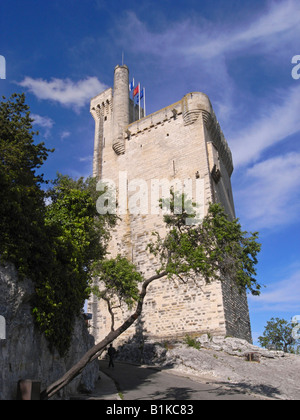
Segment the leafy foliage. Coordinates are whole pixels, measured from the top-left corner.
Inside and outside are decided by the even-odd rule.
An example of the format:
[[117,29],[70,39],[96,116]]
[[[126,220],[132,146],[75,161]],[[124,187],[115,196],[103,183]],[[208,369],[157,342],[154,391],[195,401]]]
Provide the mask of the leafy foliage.
[[82,308],[91,291],[90,284],[93,272],[93,263],[95,259],[102,259],[106,252],[106,247],[109,236],[109,228],[114,222],[114,218],[99,218],[97,214],[94,193],[96,189],[96,181],[90,177],[85,182],[82,178],[76,181],[67,176],[59,175],[54,184],[53,188],[48,191],[47,195],[51,202],[46,209],[45,228],[49,233],[48,239],[51,243],[51,249],[46,278],[41,277],[37,280],[36,297],[34,304],[34,313],[41,329],[46,335],[50,342],[63,354],[69,347],[75,317],[79,315]]
[[299,341],[294,339],[292,333],[293,328],[295,325],[283,319],[277,318],[271,318],[271,320],[267,322],[264,332],[262,336],[258,337],[258,340],[261,346],[270,349],[281,350],[285,352],[294,352],[294,347],[296,344],[300,344]]
[[196,339],[188,335],[187,334],[184,341],[185,343],[188,347],[196,348],[194,349],[200,350],[201,348],[201,347],[200,343],[196,341]]
[[40,168],[52,150],[47,149],[43,143],[35,144],[34,137],[37,133],[31,131],[33,121],[30,117],[29,107],[25,103],[25,95],[12,94],[11,99],[0,103],[0,229],[0,250],[1,260],[8,260],[14,263],[17,267],[21,276],[27,275],[32,265],[32,256],[36,251],[36,245],[42,246],[44,234],[43,228],[45,207],[44,202],[44,194],[40,187],[44,182],[43,175],[37,175],[35,170]]
[[143,277],[137,270],[136,266],[131,263],[125,258],[119,255],[113,259],[106,259],[97,263],[97,269],[95,272],[99,277],[100,285],[102,282],[102,292],[100,291],[99,286],[95,286],[93,290],[96,295],[100,298],[113,298],[114,295],[118,300],[120,305],[123,301],[130,309],[139,298],[139,290],[138,285],[143,281]]
[[[169,232],[163,239],[158,232],[154,232],[155,241],[148,245],[149,250],[160,259],[161,265],[159,271],[166,271],[169,278],[176,276],[184,280],[189,277],[196,278],[200,276],[208,283],[214,280],[222,280],[230,277],[241,291],[247,289],[254,295],[259,295],[261,287],[255,278],[256,274],[257,255],[260,251],[261,245],[257,242],[258,236],[257,232],[249,234],[242,230],[238,219],[230,220],[223,207],[219,204],[210,204],[207,214],[201,223],[191,225],[186,223],[187,219],[195,218],[195,213],[189,214],[185,211],[180,214],[175,214],[175,205],[168,205],[171,213],[163,217]],[[178,202],[176,195],[171,191],[172,200]],[[162,201],[161,206],[165,206]]]

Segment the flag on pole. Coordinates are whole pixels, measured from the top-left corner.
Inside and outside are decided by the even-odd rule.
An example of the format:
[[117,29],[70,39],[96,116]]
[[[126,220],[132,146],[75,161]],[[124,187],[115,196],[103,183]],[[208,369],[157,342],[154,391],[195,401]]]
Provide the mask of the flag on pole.
[[139,85],[134,89],[133,93],[133,97],[135,97],[139,92]]
[[143,91],[142,89],[140,93],[137,97],[137,102],[138,102],[143,98],[144,94],[144,88]]
[[[139,106],[139,120],[141,117],[141,110],[140,103],[138,100]],[[139,82],[138,87],[137,93],[140,93],[140,84]]]
[[129,87],[129,91],[131,92],[134,88],[134,83],[135,85],[134,79],[133,77],[133,80],[130,82]]

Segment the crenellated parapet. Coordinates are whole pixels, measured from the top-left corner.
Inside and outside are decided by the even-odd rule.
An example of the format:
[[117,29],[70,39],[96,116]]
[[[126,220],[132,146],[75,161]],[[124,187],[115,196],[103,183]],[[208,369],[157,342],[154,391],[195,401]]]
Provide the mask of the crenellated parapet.
[[95,97],[91,100],[90,111],[95,121],[95,131],[94,148],[93,171],[93,176],[99,178],[102,174],[102,151],[104,143],[104,124],[111,124],[113,112],[112,88],[110,88]]
[[91,102],[90,111],[95,120],[97,120],[101,118],[101,117],[105,118],[106,117],[107,118],[112,115],[113,109],[112,92],[112,88],[109,88],[103,92],[92,99]]
[[218,122],[208,97],[204,93],[198,92],[194,92],[186,95],[179,101],[140,120],[134,122],[126,127],[124,131],[124,136],[127,140],[141,134],[146,133],[153,129],[156,129],[167,122],[175,121],[178,118],[182,118],[184,126],[190,126],[196,123],[199,118],[202,117],[204,125],[209,134],[210,141],[212,142],[217,149],[227,171],[229,176],[231,176],[233,169],[232,155],[230,149]]
[[204,123],[210,135],[212,142],[218,151],[220,156],[227,171],[230,177],[233,171],[233,167],[232,154],[224,135],[216,118],[214,112],[209,113],[203,110],[202,113]]
[[232,155],[230,149],[214,113],[211,103],[207,95],[199,92],[187,94],[182,100],[182,109],[184,125],[190,125],[195,123],[202,114],[203,122],[209,134],[210,139],[218,151],[220,157],[230,177],[234,169],[233,168]]

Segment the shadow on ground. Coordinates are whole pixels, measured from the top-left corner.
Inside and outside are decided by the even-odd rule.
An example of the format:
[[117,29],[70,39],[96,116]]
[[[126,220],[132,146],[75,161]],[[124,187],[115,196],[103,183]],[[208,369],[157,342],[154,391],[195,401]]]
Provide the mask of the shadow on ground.
[[204,380],[179,376],[169,372],[168,369],[159,369],[117,362],[115,364],[115,368],[108,368],[108,363],[105,359],[100,362],[100,370],[113,379],[120,394],[126,400],[230,400],[244,400],[265,399],[269,398],[274,399],[280,398],[280,390],[274,387],[263,385],[254,385],[244,382],[237,383],[223,382],[209,382]]
[[[160,342],[149,341],[147,336],[144,332],[144,323],[141,317],[135,325],[135,335],[118,348],[117,359],[114,370],[108,368],[108,360],[104,360],[100,361],[100,370],[113,379],[120,395],[127,399],[184,400],[200,400],[209,399],[213,400],[224,399],[280,399],[281,393],[279,389],[275,387],[262,384],[252,384],[243,380],[237,383],[213,381],[198,377],[190,377],[178,376],[174,374],[172,362],[167,360],[166,355],[168,350],[174,348],[175,342],[170,341]],[[153,364],[164,367],[155,368],[148,366]]]

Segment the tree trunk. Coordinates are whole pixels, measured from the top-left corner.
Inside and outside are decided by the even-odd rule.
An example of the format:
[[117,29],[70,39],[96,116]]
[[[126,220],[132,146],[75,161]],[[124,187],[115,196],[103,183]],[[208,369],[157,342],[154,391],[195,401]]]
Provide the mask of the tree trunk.
[[154,281],[165,276],[167,272],[163,272],[148,279],[143,283],[136,310],[119,328],[114,331],[112,331],[99,343],[94,346],[67,372],[62,377],[52,384],[45,389],[41,394],[41,400],[45,400],[49,399],[71,382],[74,378],[78,376],[88,364],[94,360],[102,354],[106,347],[132,325],[141,314],[143,306],[144,299],[146,295],[148,285]]

